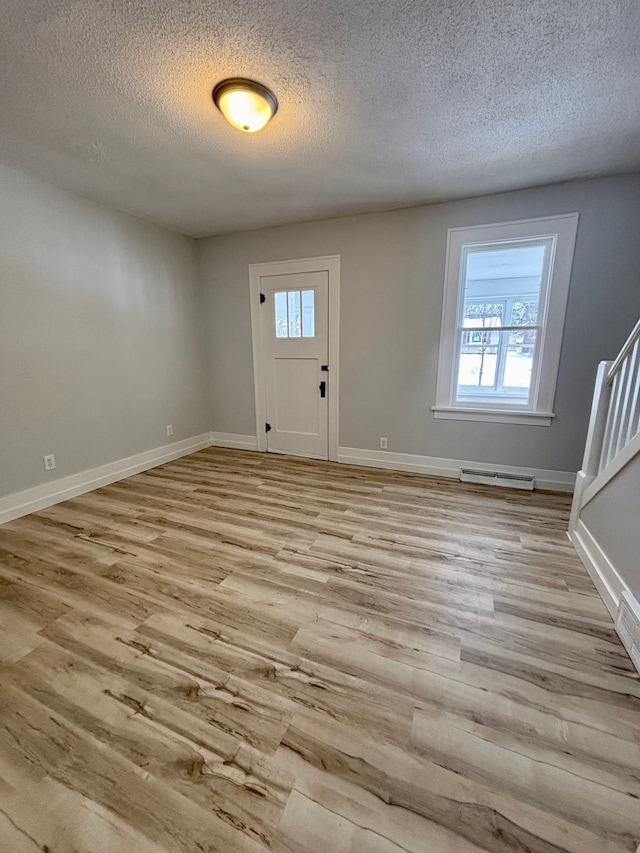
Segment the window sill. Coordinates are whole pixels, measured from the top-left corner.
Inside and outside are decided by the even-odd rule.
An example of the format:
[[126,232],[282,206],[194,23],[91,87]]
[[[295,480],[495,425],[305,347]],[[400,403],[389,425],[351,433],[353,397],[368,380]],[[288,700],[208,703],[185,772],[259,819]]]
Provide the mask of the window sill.
[[433,406],[432,410],[435,418],[441,419],[516,424],[535,426],[550,426],[554,417],[552,412],[541,412],[489,409],[474,407]]

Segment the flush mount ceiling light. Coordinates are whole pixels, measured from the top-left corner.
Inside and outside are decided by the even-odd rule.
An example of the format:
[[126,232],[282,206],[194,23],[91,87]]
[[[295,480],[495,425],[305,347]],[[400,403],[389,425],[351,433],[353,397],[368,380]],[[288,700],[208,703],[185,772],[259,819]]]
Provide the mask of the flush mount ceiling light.
[[219,82],[213,89],[212,96],[215,103],[229,123],[241,131],[251,133],[259,130],[265,126],[278,109],[278,102],[273,92],[263,85],[253,80],[242,78],[230,78]]

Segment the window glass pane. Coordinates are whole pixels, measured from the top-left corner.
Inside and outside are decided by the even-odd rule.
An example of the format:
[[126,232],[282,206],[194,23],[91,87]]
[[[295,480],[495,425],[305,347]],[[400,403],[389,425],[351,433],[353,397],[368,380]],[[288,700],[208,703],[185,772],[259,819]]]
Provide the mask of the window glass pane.
[[456,400],[470,400],[481,406],[483,401],[508,402],[522,405],[528,401],[537,340],[537,331],[528,328],[521,331],[483,330],[474,328],[460,332],[460,349]]
[[504,324],[505,308],[505,302],[481,302],[466,300],[464,307],[463,327],[468,328],[475,328],[498,327]]
[[458,377],[458,392],[481,390],[485,388],[495,388],[497,363],[500,333],[493,331],[478,331],[462,332]]
[[300,291],[288,291],[288,329],[290,338],[298,338],[302,336],[301,297]]
[[311,290],[302,291],[302,337],[315,337],[315,320],[314,313],[315,291]]
[[275,332],[277,338],[284,338],[288,337],[287,324],[287,296],[286,292],[276,292],[274,296],[275,308]]
[[522,332],[508,332],[509,339],[506,348],[506,354],[503,381],[503,386],[507,393],[514,395],[521,395],[528,398],[531,381],[532,370],[535,353],[537,332],[533,329]]
[[[468,325],[525,325],[521,309],[518,315],[521,319],[514,322],[509,309],[516,303],[528,305],[528,316],[537,315],[545,256],[546,245],[513,246],[515,247],[480,249],[471,247],[465,248],[464,316],[473,322]],[[501,303],[503,307],[500,322],[493,318],[490,308],[496,309]],[[484,308],[484,314],[469,310],[470,304]]]
[[526,300],[513,300],[511,308],[511,317],[508,325],[521,326],[527,326],[536,325],[538,320],[538,300],[534,301]]
[[[481,400],[522,404],[528,403],[536,341],[535,327],[538,323],[545,258],[546,243],[531,245],[488,244],[484,247],[470,246],[463,249],[464,290],[458,324],[460,337],[456,400]],[[499,331],[506,326],[519,326],[522,332]]]

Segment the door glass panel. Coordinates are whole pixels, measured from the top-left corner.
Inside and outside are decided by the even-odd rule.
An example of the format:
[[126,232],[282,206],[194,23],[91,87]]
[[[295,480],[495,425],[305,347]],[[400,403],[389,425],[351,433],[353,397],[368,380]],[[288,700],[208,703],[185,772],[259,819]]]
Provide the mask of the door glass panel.
[[287,295],[288,297],[288,332],[290,338],[297,338],[301,337],[301,296],[300,291],[289,291]]
[[275,337],[281,339],[288,338],[315,338],[315,290],[291,291],[274,292],[275,320]]
[[308,338],[314,337],[315,333],[315,320],[314,311],[315,291],[311,290],[302,291],[302,333],[303,337]]
[[277,292],[275,295],[275,330],[277,338],[288,338],[287,313],[287,297],[286,292]]

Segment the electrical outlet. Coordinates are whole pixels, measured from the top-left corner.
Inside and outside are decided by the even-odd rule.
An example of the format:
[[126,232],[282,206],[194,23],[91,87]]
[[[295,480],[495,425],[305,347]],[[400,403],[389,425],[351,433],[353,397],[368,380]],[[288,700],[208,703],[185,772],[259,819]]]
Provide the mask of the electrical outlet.
[[380,440],[380,449],[387,449],[388,444],[388,440],[387,437],[381,437]]
[[166,432],[167,436],[172,436],[173,434],[173,426],[172,424],[168,424],[166,427]]
[[46,455],[42,458],[44,458],[44,464],[45,470],[50,471],[55,469],[56,467],[55,455],[51,454],[52,455]]

